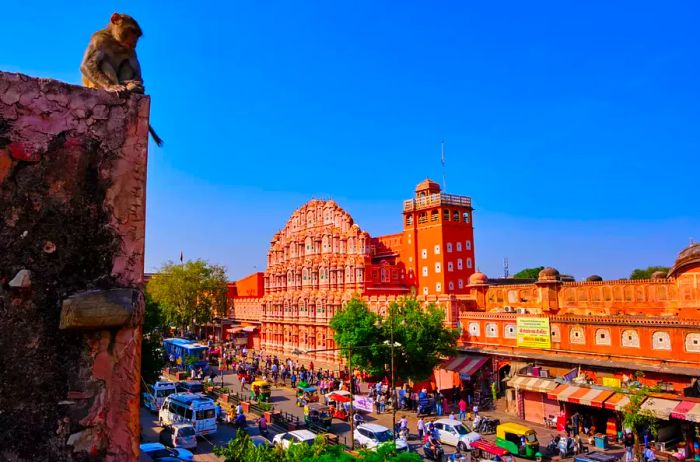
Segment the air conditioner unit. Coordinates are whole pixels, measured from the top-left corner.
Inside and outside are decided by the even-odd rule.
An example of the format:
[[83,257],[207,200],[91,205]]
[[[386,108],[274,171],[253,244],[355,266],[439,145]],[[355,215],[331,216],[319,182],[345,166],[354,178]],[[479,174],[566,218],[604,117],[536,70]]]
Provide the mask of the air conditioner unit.
[[512,313],[515,312],[514,308],[510,306],[505,306],[504,309],[504,311],[508,313]]
[[517,311],[517,313],[522,314],[527,314],[527,309],[525,308],[518,308]]

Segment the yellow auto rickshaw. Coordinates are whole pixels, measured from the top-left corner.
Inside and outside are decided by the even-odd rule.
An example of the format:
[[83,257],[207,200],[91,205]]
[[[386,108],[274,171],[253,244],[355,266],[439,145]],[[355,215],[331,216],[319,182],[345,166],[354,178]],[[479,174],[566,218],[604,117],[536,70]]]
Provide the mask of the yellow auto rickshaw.
[[516,423],[504,423],[497,426],[496,431],[496,445],[507,450],[512,454],[522,457],[535,459],[539,461],[543,458],[539,448],[539,444],[536,433],[532,428]]
[[296,393],[296,402],[297,406],[302,407],[311,402],[318,402],[319,399],[316,387],[305,386],[307,387],[298,386]]
[[304,420],[307,425],[313,425],[329,432],[331,428],[332,417],[329,412],[329,407],[319,403],[309,403],[305,408],[305,413]]
[[254,397],[256,401],[261,402],[269,402],[271,394],[271,389],[270,385],[267,381],[263,380],[255,380],[250,386],[251,391],[253,391]]

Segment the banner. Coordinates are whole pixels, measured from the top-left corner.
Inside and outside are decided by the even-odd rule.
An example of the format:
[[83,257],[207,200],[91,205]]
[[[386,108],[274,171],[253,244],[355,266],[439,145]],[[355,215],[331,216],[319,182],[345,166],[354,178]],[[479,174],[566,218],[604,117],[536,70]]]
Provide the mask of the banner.
[[551,338],[549,321],[549,317],[525,317],[517,316],[516,332],[517,346],[528,348],[551,349]]
[[374,401],[366,395],[354,395],[353,406],[354,409],[366,412],[367,413],[372,413],[374,409]]

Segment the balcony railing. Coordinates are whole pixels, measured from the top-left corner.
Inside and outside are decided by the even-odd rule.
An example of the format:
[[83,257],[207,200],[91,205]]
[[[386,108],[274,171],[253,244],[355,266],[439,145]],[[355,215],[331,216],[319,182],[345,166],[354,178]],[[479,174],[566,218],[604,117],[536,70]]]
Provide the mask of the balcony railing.
[[456,206],[471,207],[471,198],[466,196],[461,196],[441,193],[437,193],[429,196],[404,201],[403,211],[406,212],[418,210],[436,206],[441,206],[445,205],[450,206]]

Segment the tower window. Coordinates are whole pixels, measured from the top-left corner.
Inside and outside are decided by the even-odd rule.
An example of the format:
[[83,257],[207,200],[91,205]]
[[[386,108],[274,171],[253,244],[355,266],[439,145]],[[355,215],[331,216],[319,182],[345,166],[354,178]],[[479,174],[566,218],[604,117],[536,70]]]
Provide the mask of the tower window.
[[463,261],[462,259],[458,259],[457,262],[457,268],[458,270],[462,270],[463,268]]
[[471,250],[472,248],[472,244],[470,240],[467,240],[465,244],[466,246],[466,250]]
[[431,221],[433,222],[437,222],[439,219],[439,214],[437,210],[433,210],[431,213]]
[[462,250],[462,246],[461,242],[457,242],[456,245],[456,250],[457,252],[461,252]]
[[427,249],[422,249],[421,253],[422,259],[427,259]]
[[435,265],[435,271],[436,273],[440,273],[441,271],[441,264],[438,262],[436,262]]
[[453,214],[453,221],[458,222],[460,221],[460,215],[459,211],[454,211]]
[[423,293],[424,295],[428,295],[428,287],[426,286],[427,287],[423,287]]
[[454,290],[454,282],[450,281],[448,284],[448,287],[450,291]]
[[471,269],[472,267],[472,260],[471,258],[467,258],[467,268]]
[[439,244],[434,246],[434,253],[435,255],[439,255],[440,253],[440,246]]
[[446,246],[447,252],[450,253],[451,253],[453,248],[452,247],[452,243],[447,243]]
[[412,225],[413,223],[413,215],[408,215],[406,218],[406,225]]
[[458,279],[458,288],[461,289],[463,288],[464,284],[462,279]]
[[439,283],[436,283],[436,292],[441,292],[442,286],[441,288],[441,283],[437,282]]
[[420,224],[428,222],[427,221],[427,216],[426,212],[421,212],[419,215],[418,219],[418,223]]
[[443,220],[445,221],[449,221],[450,219],[450,211],[446,209],[444,210],[443,211]]
[[423,266],[422,269],[422,275],[425,277],[429,276],[428,275],[428,268],[427,266]]
[[469,218],[469,214],[468,212],[464,212],[463,215],[463,220],[465,223],[469,223],[470,222]]
[[448,262],[448,266],[447,267],[448,272],[452,272],[454,268],[453,269],[453,264],[450,260],[450,262]]

